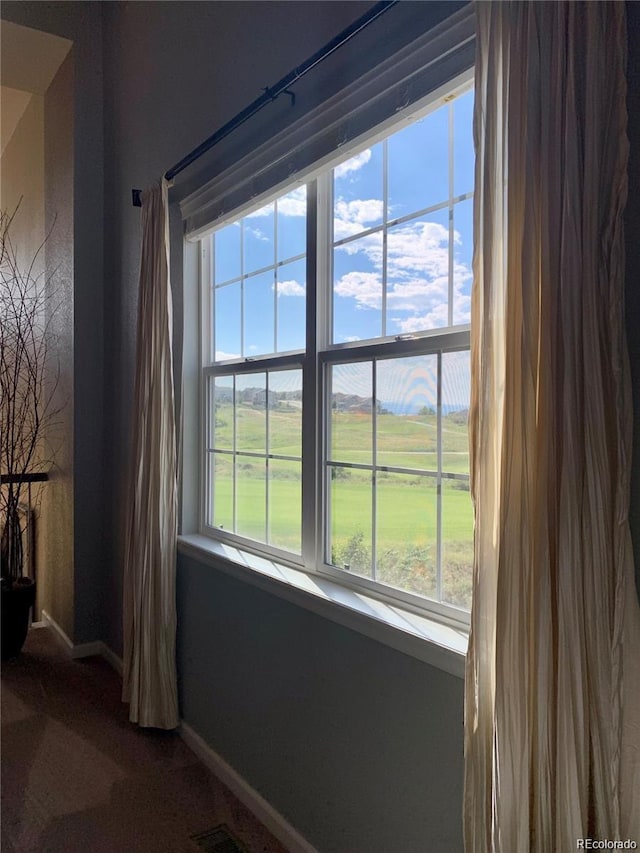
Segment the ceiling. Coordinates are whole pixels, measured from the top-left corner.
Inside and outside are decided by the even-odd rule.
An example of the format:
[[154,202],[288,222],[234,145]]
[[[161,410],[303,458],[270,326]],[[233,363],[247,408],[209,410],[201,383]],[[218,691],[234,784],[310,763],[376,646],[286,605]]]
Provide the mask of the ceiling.
[[33,94],[43,96],[71,47],[72,42],[63,38],[6,21],[0,21],[0,129],[1,151],[3,153]]

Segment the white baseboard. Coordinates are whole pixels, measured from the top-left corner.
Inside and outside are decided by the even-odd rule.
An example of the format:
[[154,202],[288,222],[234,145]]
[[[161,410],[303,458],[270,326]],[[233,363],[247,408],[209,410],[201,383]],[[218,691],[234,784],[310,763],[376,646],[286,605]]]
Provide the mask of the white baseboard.
[[104,643],[100,643],[102,647],[99,653],[112,667],[121,677],[123,673],[123,661],[109,646]]
[[42,620],[40,624],[45,623],[43,624],[52,629],[54,633],[61,642],[71,656],[74,647],[73,643],[66,633],[56,621],[49,615],[47,611],[43,609],[41,612],[41,616]]
[[316,849],[296,830],[292,827],[282,815],[274,808],[235,770],[202,739],[186,722],[182,721],[180,725],[180,733],[184,741],[208,769],[229,788],[232,792],[279,841],[292,853],[317,853]]
[[[182,721],[180,725],[180,734],[186,744],[202,762],[255,816],[291,853],[317,853],[316,849],[296,830],[287,821],[284,817],[247,783],[245,779],[206,743],[186,722]],[[123,666],[122,660],[103,640],[74,645],[66,633],[46,611],[41,610],[42,621],[32,624],[31,628],[51,628],[72,658],[77,659],[94,655],[102,656],[118,674],[122,676]]]
[[85,657],[97,655],[103,657],[119,675],[122,675],[123,666],[122,661],[104,641],[93,641],[88,643],[78,644],[74,644],[65,632],[51,616],[44,610],[41,611],[42,621],[32,625],[32,627],[50,627],[54,632],[65,647],[72,659],[79,659]]

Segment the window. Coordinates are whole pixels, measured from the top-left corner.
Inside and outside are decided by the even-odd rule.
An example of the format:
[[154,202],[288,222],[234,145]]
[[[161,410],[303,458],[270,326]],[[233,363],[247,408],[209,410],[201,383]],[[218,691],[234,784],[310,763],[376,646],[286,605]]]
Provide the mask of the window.
[[470,606],[473,545],[467,427],[469,400],[469,337],[473,203],[472,89],[469,82],[380,133],[319,172],[307,184],[287,186],[268,202],[226,223],[202,239],[204,452],[203,532],[417,608],[463,619]]

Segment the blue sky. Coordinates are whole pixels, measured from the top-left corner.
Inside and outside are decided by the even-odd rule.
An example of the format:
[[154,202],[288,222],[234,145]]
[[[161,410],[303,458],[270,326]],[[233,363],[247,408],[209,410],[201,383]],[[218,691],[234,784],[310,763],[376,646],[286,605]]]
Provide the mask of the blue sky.
[[[337,343],[412,333],[469,322],[472,254],[472,198],[454,201],[473,190],[474,153],[472,139],[473,92],[469,92],[391,136],[386,145],[387,195],[385,203],[384,182],[385,156],[383,142],[365,149],[334,169],[333,341]],[[215,277],[216,291],[215,347],[217,359],[252,356],[303,348],[305,320],[305,237],[306,187],[301,187],[215,234]],[[460,378],[454,382],[456,397],[468,395],[468,356],[460,356]],[[244,276],[244,341],[241,345],[241,272]],[[450,129],[453,133],[453,172],[449,171]],[[386,223],[399,222],[380,229],[386,212]]]

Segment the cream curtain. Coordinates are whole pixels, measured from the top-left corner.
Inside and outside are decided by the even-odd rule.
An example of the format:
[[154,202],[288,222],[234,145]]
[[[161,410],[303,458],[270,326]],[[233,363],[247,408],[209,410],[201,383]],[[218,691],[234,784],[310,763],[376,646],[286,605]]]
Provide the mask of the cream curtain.
[[177,508],[176,438],[172,365],[172,305],[169,275],[167,185],[163,182],[142,193],[142,245],[137,328],[137,361],[134,397],[133,446],[123,598],[124,634],[123,700],[130,703],[130,720],[143,726],[170,729],[179,724],[176,679],[175,648],[176,620],[175,583]]
[[476,516],[474,592],[465,702],[465,844],[467,853],[570,852],[581,838],[640,841],[640,687],[640,627],[628,523],[631,405],[623,316],[623,212],[627,188],[627,165],[624,4],[612,2],[478,2],[475,131],[476,163],[474,287],[472,310],[472,399],[470,417],[472,487]]

